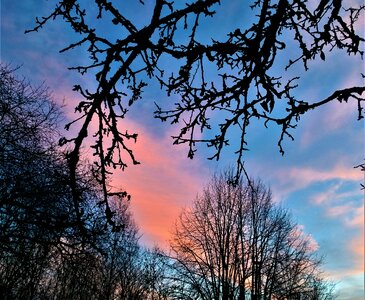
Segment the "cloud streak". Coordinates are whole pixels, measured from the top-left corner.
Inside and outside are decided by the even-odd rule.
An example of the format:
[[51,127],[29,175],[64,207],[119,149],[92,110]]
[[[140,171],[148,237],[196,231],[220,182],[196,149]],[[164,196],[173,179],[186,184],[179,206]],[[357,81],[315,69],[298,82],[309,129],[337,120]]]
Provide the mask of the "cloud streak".
[[129,124],[139,132],[139,138],[134,148],[135,156],[141,160],[141,165],[130,167],[124,172],[115,172],[112,183],[116,187],[122,187],[132,194],[132,207],[136,221],[140,226],[143,236],[142,240],[149,245],[157,244],[166,248],[172,226],[182,208],[193,200],[208,176],[208,172],[198,160],[188,160],[186,157],[186,149],[172,146],[172,141],[168,133],[162,136],[157,137],[149,133],[146,129],[135,123],[129,122]]

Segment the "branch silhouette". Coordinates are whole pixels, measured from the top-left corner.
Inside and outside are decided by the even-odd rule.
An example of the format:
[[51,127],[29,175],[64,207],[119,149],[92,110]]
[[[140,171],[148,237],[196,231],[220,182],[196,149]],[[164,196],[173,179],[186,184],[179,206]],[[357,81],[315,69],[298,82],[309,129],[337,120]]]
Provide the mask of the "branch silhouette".
[[[216,12],[226,1],[210,0],[196,0],[184,4],[161,0],[156,0],[150,19],[146,19],[143,28],[125,14],[121,6],[116,1],[96,0],[83,7],[83,1],[59,1],[54,10],[47,16],[36,20],[35,28],[25,32],[37,31],[55,19],[60,18],[77,34],[81,37],[79,41],[65,46],[62,52],[78,48],[90,55],[89,65],[79,65],[69,68],[83,74],[90,72],[95,75],[96,88],[92,92],[78,84],[73,87],[84,98],[75,109],[82,115],[67,125],[66,130],[75,122],[81,123],[81,129],[73,139],[61,139],[60,144],[73,144],[68,156],[72,182],[75,181],[81,147],[90,133],[90,125],[94,117],[98,124],[98,131],[91,133],[95,140],[93,147],[95,158],[94,172],[103,186],[106,209],[109,221],[113,223],[107,200],[110,189],[106,183],[112,169],[140,164],[127,141],[137,141],[138,135],[123,128],[122,121],[127,115],[129,108],[142,97],[143,90],[148,85],[158,84],[168,95],[177,94],[180,100],[173,107],[165,108],[158,105],[154,114],[157,119],[180,124],[180,131],[173,139],[175,144],[188,144],[188,157],[193,158],[199,144],[205,144],[214,151],[210,159],[219,160],[223,149],[230,144],[229,134],[235,127],[240,130],[239,145],[235,150],[237,159],[236,181],[244,171],[245,152],[248,148],[246,137],[253,120],[259,120],[265,124],[271,123],[281,128],[281,134],[278,141],[279,151],[284,154],[282,143],[285,138],[294,139],[291,132],[297,125],[301,116],[314,109],[334,101],[344,102],[356,101],[358,105],[358,119],[363,118],[364,86],[355,86],[333,91],[331,95],[323,99],[300,99],[295,94],[299,77],[286,79],[284,75],[279,77],[271,75],[289,41],[296,46],[295,57],[288,58],[283,72],[300,63],[308,71],[310,61],[325,60],[327,52],[340,49],[344,54],[362,56],[364,38],[355,30],[365,6],[347,8],[341,1],[321,1],[316,8],[309,7],[308,1],[290,0],[269,1],[263,0],[252,1],[252,22],[227,33],[227,38],[208,42],[201,42],[200,21],[204,18],[211,18],[213,23]],[[120,33],[114,39],[96,28],[98,18]],[[168,77],[161,61],[166,61],[177,70]],[[145,4],[141,1],[134,4],[136,11]],[[79,197],[76,185],[73,189],[75,200]],[[217,118],[210,117],[214,111],[221,111]],[[215,70],[214,74],[205,72],[209,68]],[[122,197],[128,195],[123,191]]]

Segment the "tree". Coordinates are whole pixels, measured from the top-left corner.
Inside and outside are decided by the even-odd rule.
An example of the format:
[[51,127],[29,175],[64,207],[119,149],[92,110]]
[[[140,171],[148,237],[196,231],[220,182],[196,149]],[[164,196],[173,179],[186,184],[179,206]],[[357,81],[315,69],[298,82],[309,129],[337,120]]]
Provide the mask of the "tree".
[[114,211],[118,212],[116,217],[120,218],[119,223],[124,224],[123,230],[117,232],[109,231],[102,242],[106,255],[103,259],[103,299],[140,299],[145,291],[143,284],[141,264],[141,250],[138,242],[139,238],[138,233],[138,228],[134,222],[129,207],[128,202],[121,202],[113,201]]
[[72,201],[67,183],[69,179],[60,153],[56,151],[58,135],[57,130],[57,123],[61,115],[59,106],[52,100],[46,87],[41,86],[35,89],[27,82],[14,76],[14,71],[7,66],[0,64],[0,218],[0,276],[1,280],[0,293],[1,297],[15,297],[25,299],[32,298],[36,293],[44,270],[48,264],[52,246],[62,246],[61,237],[66,238],[77,228],[72,207]]
[[93,206],[101,194],[96,188],[95,179],[89,174],[88,167],[83,166],[85,170],[78,169],[77,187],[83,200],[76,204],[82,213],[78,214],[72,196],[68,170],[63,153],[58,150],[57,141],[59,137],[58,124],[61,117],[60,107],[52,100],[49,91],[43,86],[34,89],[25,79],[18,79],[11,68],[0,64],[0,256],[0,298],[13,297],[29,300],[39,293],[44,279],[44,274],[59,251],[62,252],[64,248],[77,248],[94,245],[105,224],[105,218],[97,218]]
[[60,196],[58,200],[54,202],[56,195],[61,195],[61,184],[55,182],[55,177],[50,175],[55,173],[57,163],[50,157],[56,143],[56,124],[60,114],[58,106],[50,100],[49,94],[43,86],[35,90],[23,80],[16,79],[8,67],[1,65],[0,70],[0,231],[0,296],[5,297],[16,294],[20,298],[32,297],[36,291],[36,287],[39,282],[43,268],[47,261],[50,244],[57,243],[58,235],[64,227],[64,215],[66,208],[63,204],[64,199]]
[[[143,299],[163,300],[167,299],[163,273],[165,268],[162,263],[163,257],[157,249],[151,250],[143,249],[139,244],[138,230],[132,218],[129,208],[128,202],[121,203],[116,201],[112,204],[118,206],[115,210],[120,222],[124,224],[123,230],[114,231],[109,226],[98,238],[98,249],[102,249],[102,254],[91,247],[65,247],[62,251],[54,252],[43,273],[42,282],[38,284],[38,290],[42,291],[39,295],[52,299],[122,299],[126,300]],[[102,219],[103,212],[96,206],[93,212]]]
[[[93,216],[93,207],[98,199],[102,199],[102,193],[96,180],[92,175],[90,165],[84,162],[80,164],[76,173],[76,182],[71,184],[64,152],[60,151],[57,142],[60,136],[59,131],[59,123],[62,117],[61,108],[53,101],[47,88],[43,86],[34,87],[24,79],[18,79],[10,67],[1,64],[0,69],[0,179],[0,214],[1,244],[0,249],[7,252],[15,252],[19,241],[25,241],[59,245],[67,241],[74,244],[84,243],[93,243],[97,235],[104,230],[101,224],[98,229],[91,224],[95,222],[103,223]],[[77,189],[79,195],[78,202],[73,198],[71,186]],[[114,224],[116,229],[121,228],[121,224]],[[109,217],[113,222],[113,216]]]
[[63,153],[59,149],[56,142],[59,137],[58,122],[62,116],[60,107],[53,101],[46,87],[35,88],[24,79],[18,79],[11,68],[1,64],[0,69],[0,238],[0,299],[92,299],[157,299],[153,295],[163,288],[158,287],[160,267],[157,251],[148,251],[141,248],[139,244],[138,228],[134,222],[130,211],[128,199],[117,194],[109,198],[111,207],[114,212],[111,219],[115,226],[109,227],[105,217],[105,208],[100,201],[104,197],[96,178],[90,174],[90,166],[84,162],[78,166],[76,186],[80,195],[79,202],[75,203],[72,195],[68,170]]
[[87,206],[88,199],[97,197],[96,190],[92,185],[90,175],[82,174],[81,167],[78,171],[77,186],[81,193],[83,202],[78,204],[86,213],[77,215],[77,211],[72,198],[68,170],[63,153],[58,150],[57,141],[59,137],[58,128],[58,123],[61,117],[60,107],[51,98],[47,88],[41,86],[36,89],[23,79],[16,78],[9,66],[0,65],[0,78],[0,179],[1,249],[7,251],[14,252],[16,249],[6,249],[20,240],[34,241],[38,243],[58,243],[61,236],[65,239],[67,232],[72,237],[77,230],[84,232],[86,237]]
[[[319,286],[323,287],[327,285],[320,276],[319,268],[320,262],[311,246],[310,241],[291,220],[289,213],[284,209],[274,204],[269,190],[259,181],[251,181],[250,185],[241,181],[235,186],[228,183],[232,178],[234,172],[230,171],[220,176],[215,176],[204,190],[202,194],[196,198],[191,209],[184,210],[178,219],[171,244],[172,256],[175,260],[173,280],[177,286],[175,294],[176,299],[292,299],[300,296],[303,300],[320,291]],[[325,299],[325,292],[311,299]]]
[[118,232],[110,231],[104,238],[103,245],[106,255],[102,260],[102,278],[101,282],[103,299],[122,299],[131,300],[135,299],[162,300],[168,299],[167,285],[164,280],[166,268],[164,262],[164,256],[158,248],[150,250],[144,248],[139,245],[139,238],[138,229],[132,218],[129,208],[128,202],[113,202],[112,206],[118,214],[119,222],[124,225],[124,229]]
[[62,114],[60,108],[53,100],[45,87],[34,88],[25,80],[18,79],[8,66],[0,65],[0,241],[0,299],[167,299],[162,297],[161,274],[163,269],[158,251],[149,251],[140,247],[138,229],[132,218],[128,199],[117,194],[110,197],[110,209],[115,213],[111,216],[114,226],[108,226],[105,216],[105,207],[102,202],[103,193],[96,178],[91,175],[89,164],[84,162],[78,166],[76,186],[80,197],[76,204],[72,195],[68,170],[63,153],[59,149],[56,142],[59,137],[57,127]]
[[[231,130],[240,130],[240,142],[235,152],[237,156],[237,180],[244,169],[244,152],[247,148],[246,135],[253,120],[258,120],[266,125],[270,123],[281,128],[281,133],[278,143],[281,153],[285,153],[282,144],[285,137],[293,138],[291,132],[303,114],[333,101],[345,102],[356,101],[358,105],[358,119],[363,118],[364,86],[352,86],[334,91],[323,99],[302,99],[295,94],[296,82],[300,75],[287,79],[275,76],[273,70],[280,65],[282,56],[289,57],[281,74],[301,62],[305,70],[310,69],[309,60],[325,60],[327,51],[338,50],[349,55],[363,55],[362,47],[364,39],[356,30],[356,25],[360,23],[365,5],[346,7],[342,0],[320,1],[316,7],[307,1],[291,0],[257,0],[247,4],[247,10],[252,10],[252,24],[246,24],[243,20],[240,27],[228,32],[226,39],[215,38],[213,31],[210,40],[201,35],[199,24],[205,21],[214,22],[215,11],[230,1],[208,0],[194,0],[182,3],[177,1],[156,0],[153,8],[141,24],[126,12],[122,3],[104,0],[87,1],[75,0],[64,0],[57,3],[54,10],[49,15],[36,20],[36,26],[31,31],[37,31],[50,21],[60,18],[80,37],[79,41],[66,45],[62,52],[77,48],[85,51],[90,60],[87,65],[77,65],[70,68],[84,74],[88,72],[95,76],[96,89],[92,91],[75,83],[74,90],[79,92],[84,99],[76,108],[81,115],[67,125],[66,130],[75,122],[81,122],[81,128],[75,138],[59,140],[61,145],[69,143],[73,145],[68,154],[68,162],[71,172],[71,181],[75,181],[81,146],[89,134],[91,120],[95,118],[99,125],[95,134],[94,153],[97,158],[94,168],[103,187],[105,206],[110,192],[106,184],[110,169],[119,167],[124,169],[130,161],[133,165],[139,163],[127,141],[137,139],[137,133],[131,133],[120,125],[131,105],[141,98],[145,86],[157,84],[169,94],[177,94],[181,99],[172,107],[163,108],[158,105],[154,116],[162,121],[181,124],[179,134],[174,137],[174,144],[189,144],[188,157],[193,158],[197,144],[203,143],[214,149],[211,159],[219,159],[222,151],[229,143]],[[133,4],[135,12],[144,8],[144,1],[137,1]],[[164,68],[166,60],[173,73],[169,76]],[[216,118],[210,118],[212,111],[222,111]],[[73,196],[78,199],[77,188],[73,186]],[[286,54],[286,46],[294,50]],[[109,34],[111,29],[117,34]]]

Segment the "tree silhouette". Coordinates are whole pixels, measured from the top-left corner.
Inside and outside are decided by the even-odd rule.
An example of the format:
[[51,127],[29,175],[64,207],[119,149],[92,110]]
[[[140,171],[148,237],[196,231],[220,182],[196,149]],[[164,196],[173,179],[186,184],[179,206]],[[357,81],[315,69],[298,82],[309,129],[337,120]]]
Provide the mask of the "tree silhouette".
[[[75,203],[72,194],[68,168],[63,154],[58,148],[57,141],[60,136],[58,128],[61,117],[61,109],[52,99],[46,87],[42,86],[35,88],[24,79],[18,79],[10,67],[1,65],[0,70],[1,77],[0,84],[0,180],[1,249],[15,245],[18,239],[24,241],[33,241],[37,243],[59,243],[61,237],[68,239],[67,235],[71,238],[75,236],[83,236],[91,242],[93,233],[85,224],[92,224],[92,218],[90,212],[91,199],[96,199],[102,197],[94,178],[90,174],[89,167],[85,164],[77,170],[76,186],[80,194],[80,202]],[[16,250],[5,249],[12,252]]]
[[89,165],[84,162],[78,166],[76,184],[80,197],[75,205],[72,193],[69,175],[64,153],[60,152],[57,143],[59,136],[57,128],[61,115],[61,109],[52,99],[47,89],[43,86],[35,88],[24,79],[17,78],[10,66],[0,65],[0,299],[146,299],[163,290],[160,280],[162,268],[157,251],[147,251],[140,246],[138,229],[132,218],[127,198],[120,199],[118,194],[109,197],[110,211],[114,211],[111,220],[115,226],[108,226],[103,203],[103,193],[98,183],[91,174]]
[[[77,41],[64,47],[61,52],[79,48],[91,59],[87,65],[77,65],[70,68],[84,74],[88,72],[95,75],[96,88],[92,91],[78,84],[73,87],[84,98],[75,109],[81,115],[65,127],[67,129],[76,121],[82,125],[75,138],[59,140],[61,145],[68,143],[73,145],[68,154],[72,182],[76,181],[76,171],[80,156],[80,149],[87,136],[94,136],[95,173],[103,187],[105,206],[110,189],[107,185],[107,178],[113,168],[125,168],[129,162],[139,164],[127,140],[137,141],[137,133],[131,133],[120,124],[126,116],[130,106],[140,99],[145,86],[149,84],[157,84],[169,94],[179,95],[179,101],[174,105],[158,106],[154,116],[160,120],[180,124],[180,133],[173,137],[175,144],[189,144],[188,157],[193,158],[200,142],[213,149],[212,159],[219,160],[223,149],[229,144],[231,130],[238,130],[240,138],[236,151],[237,161],[236,181],[244,169],[244,152],[247,148],[246,135],[253,120],[258,120],[266,125],[270,123],[280,127],[281,133],[278,142],[280,152],[285,153],[282,144],[285,137],[293,138],[291,131],[297,124],[303,114],[333,101],[345,102],[354,101],[358,103],[358,119],[363,118],[364,86],[352,86],[336,90],[323,99],[303,99],[295,95],[299,75],[286,79],[287,75],[276,76],[274,70],[282,61],[282,57],[288,55],[282,74],[295,65],[302,64],[307,71],[310,67],[309,61],[325,60],[327,52],[337,49],[348,55],[363,55],[362,47],[364,39],[355,28],[361,21],[364,5],[356,7],[346,7],[342,0],[320,1],[316,8],[307,1],[291,0],[257,0],[248,5],[252,12],[252,22],[228,32],[225,39],[206,39],[206,32],[200,32],[200,22],[207,20],[213,24],[216,11],[228,1],[210,0],[196,0],[185,3],[162,0],[156,0],[148,18],[144,18],[144,23],[130,18],[118,1],[97,0],[90,2],[64,0],[57,3],[54,10],[49,15],[36,20],[36,26],[31,31],[37,31],[50,21],[60,17],[81,38]],[[96,132],[90,133],[90,122],[97,119],[98,125]],[[137,1],[133,4],[135,11],[144,8],[144,1]],[[75,184],[72,189],[75,199],[79,197]],[[296,50],[288,54],[286,50],[287,44]],[[172,69],[172,74],[164,67],[166,60]],[[220,111],[219,116],[211,117],[214,111]],[[115,30],[117,34],[109,34],[109,29]],[[112,213],[107,209],[108,216]]]
[[101,197],[96,187],[95,179],[87,172],[82,174],[80,167],[78,171],[77,187],[80,191],[81,200],[78,204],[81,213],[77,215],[71,191],[68,169],[63,153],[59,151],[57,143],[59,136],[58,123],[61,118],[61,109],[52,99],[46,87],[42,86],[34,88],[24,79],[17,78],[14,74],[15,70],[0,64],[0,266],[0,298],[33,299],[38,292],[44,276],[44,270],[48,268],[56,253],[66,247],[77,248],[87,245],[95,245],[95,241],[105,225],[105,218],[99,218],[99,227],[94,226],[97,219],[91,204]]
[[320,262],[311,246],[310,241],[298,228],[292,221],[287,211],[273,203],[270,191],[260,182],[251,181],[250,185],[240,181],[239,185],[233,186],[228,183],[233,175],[231,171],[214,177],[201,195],[196,198],[191,209],[184,210],[178,220],[171,245],[173,258],[175,259],[173,280],[177,285],[174,297],[178,299],[324,299],[332,296],[330,288],[320,276]]
[[67,176],[63,176],[61,157],[55,149],[57,137],[57,123],[60,113],[59,107],[51,100],[48,92],[44,87],[34,88],[25,81],[15,78],[10,69],[1,65],[0,72],[1,76],[0,83],[0,183],[1,232],[2,246],[5,247],[10,245],[9,241],[16,241],[18,237],[22,239],[52,239],[46,232],[62,230],[68,221],[67,201],[62,195],[67,195],[65,180],[68,180]]

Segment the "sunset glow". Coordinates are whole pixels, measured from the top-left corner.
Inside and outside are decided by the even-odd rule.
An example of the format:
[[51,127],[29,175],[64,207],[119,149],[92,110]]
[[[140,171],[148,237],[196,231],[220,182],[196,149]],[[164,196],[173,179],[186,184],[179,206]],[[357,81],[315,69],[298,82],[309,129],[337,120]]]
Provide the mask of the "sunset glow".
[[[246,162],[247,172],[254,178],[259,178],[271,188],[274,200],[290,210],[301,232],[307,235],[312,247],[324,256],[324,270],[329,279],[341,282],[336,286],[341,300],[363,300],[364,284],[364,193],[359,185],[364,182],[364,174],[356,166],[364,162],[364,121],[357,121],[356,103],[334,103],[307,114],[292,132],[295,140],[285,139],[285,155],[281,157],[277,144],[280,137],[278,130],[269,124],[268,129],[257,125],[249,135],[249,143]],[[127,117],[123,125],[125,130],[138,133],[137,142],[130,144],[140,165],[129,164],[125,171],[116,170],[111,179],[111,184],[114,188],[127,190],[132,196],[131,201],[132,213],[141,233],[141,242],[147,246],[157,246],[168,251],[170,234],[177,218],[182,209],[189,206],[212,174],[235,164],[235,158],[228,150],[219,162],[207,160],[211,150],[202,145],[193,160],[187,159],[187,145],[171,145],[175,128],[153,118],[154,102],[163,103],[176,102],[153,84],[130,112],[133,118]],[[24,30],[32,27],[35,17],[45,15],[53,5],[52,1],[31,0],[27,1],[1,1],[1,62],[21,67],[17,72],[37,85],[43,82],[52,89],[54,99],[60,103],[64,101],[65,123],[74,117],[74,107],[81,99],[80,95],[71,90],[76,81],[92,86],[92,81],[66,69],[80,59],[76,51],[69,54],[58,54],[59,50],[74,39],[61,22],[55,22],[40,32],[24,35]],[[364,73],[364,62],[358,58],[345,57],[335,52],[326,54],[326,71],[316,65],[300,79],[308,88],[298,89],[297,93],[309,101],[325,97],[332,88],[332,84],[340,88],[350,85],[365,85],[360,73]],[[220,13],[232,14],[232,23],[239,23],[240,17],[232,10]],[[90,150],[85,147],[85,156],[91,158]],[[77,131],[77,124],[66,135]]]

